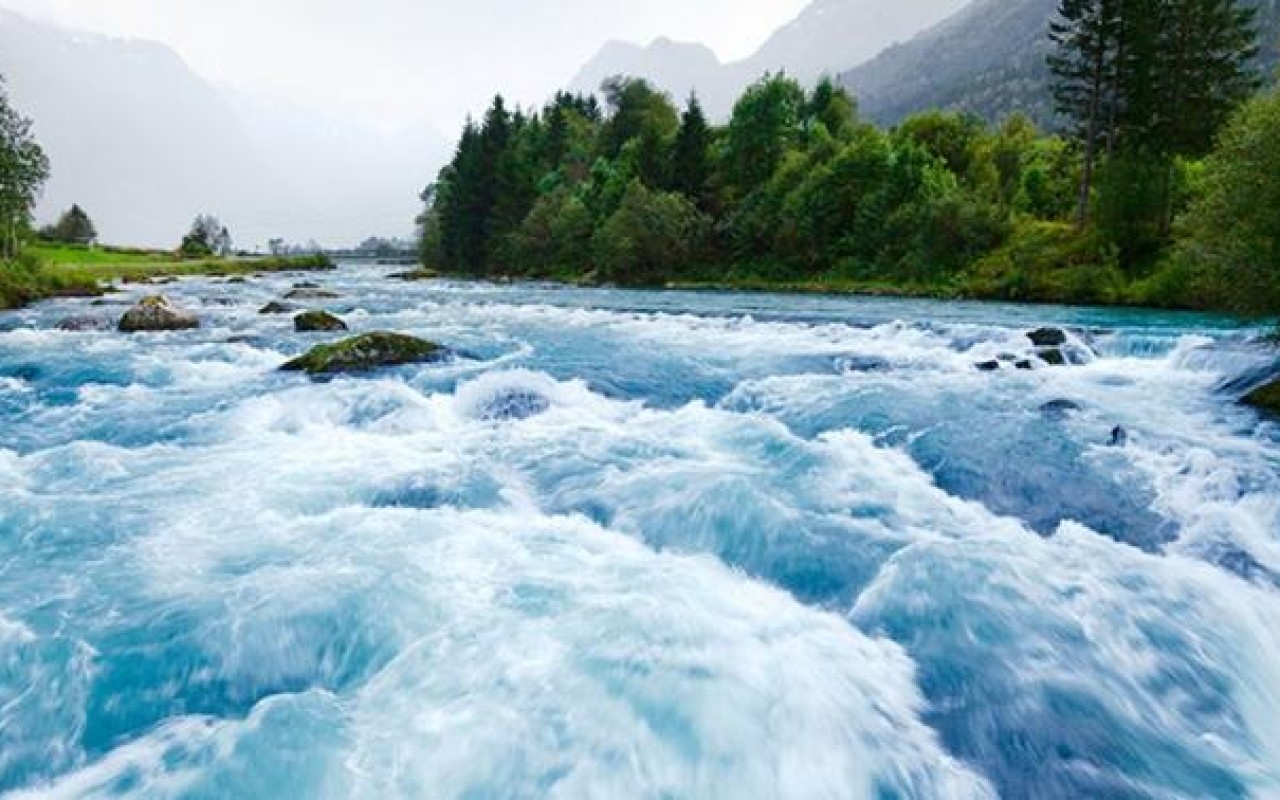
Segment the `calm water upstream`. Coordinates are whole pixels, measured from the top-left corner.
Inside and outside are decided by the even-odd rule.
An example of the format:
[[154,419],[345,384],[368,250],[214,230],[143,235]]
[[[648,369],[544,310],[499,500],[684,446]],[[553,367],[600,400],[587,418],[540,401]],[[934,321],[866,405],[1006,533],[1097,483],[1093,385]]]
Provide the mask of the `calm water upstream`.
[[[256,310],[303,276],[278,276],[238,285],[196,279],[163,288],[205,319],[201,331],[139,336],[54,330],[70,314],[117,318],[124,308],[68,299],[0,315],[0,792],[22,797],[507,798],[1264,798],[1280,796],[1280,427],[1233,403],[1240,386],[1276,367],[1274,357],[1224,320],[1143,312],[714,293],[659,293],[386,281],[383,270],[350,267],[317,279],[344,296],[328,305],[357,330],[391,329],[438,340],[464,355],[449,362],[318,383],[275,368],[318,340]],[[1026,332],[1044,323],[1068,327],[1076,366],[981,373],[975,363],[1030,352]],[[1118,425],[1128,444],[1109,446]]]

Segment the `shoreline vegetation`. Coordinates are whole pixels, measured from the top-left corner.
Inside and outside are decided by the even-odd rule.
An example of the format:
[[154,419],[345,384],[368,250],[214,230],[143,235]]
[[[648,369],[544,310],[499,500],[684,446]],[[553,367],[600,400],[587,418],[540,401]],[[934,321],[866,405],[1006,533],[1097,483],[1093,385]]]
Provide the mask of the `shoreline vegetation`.
[[112,283],[145,283],[159,279],[200,276],[239,276],[259,273],[328,270],[335,267],[327,255],[183,258],[171,251],[58,244],[35,243],[27,246],[17,258],[0,266],[0,309],[16,309],[37,301],[62,297],[86,297],[101,296],[109,291]]
[[1042,126],[1021,113],[996,121],[949,110],[923,110],[884,128],[860,117],[857,99],[829,79],[807,87],[783,73],[766,75],[745,90],[724,122],[708,120],[695,94],[681,106],[641,77],[618,76],[605,81],[598,95],[560,93],[541,108],[512,108],[498,95],[481,118],[467,120],[452,159],[423,194],[424,209],[418,220],[423,267],[452,277],[553,280],[584,285],[801,291],[1212,311],[1262,319],[1280,317],[1280,92],[1257,71],[1257,15],[1239,0],[1147,0],[1126,5],[1063,0],[1051,30],[1046,31],[1055,115]]

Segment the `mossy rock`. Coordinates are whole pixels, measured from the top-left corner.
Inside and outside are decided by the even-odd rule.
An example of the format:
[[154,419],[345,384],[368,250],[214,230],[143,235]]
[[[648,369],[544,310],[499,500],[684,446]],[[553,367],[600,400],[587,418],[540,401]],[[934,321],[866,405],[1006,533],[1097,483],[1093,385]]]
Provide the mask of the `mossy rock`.
[[195,314],[175,306],[164,295],[154,295],[143,298],[126,312],[119,322],[118,329],[126,333],[187,330],[201,327],[199,320]]
[[299,314],[294,319],[295,328],[297,332],[333,332],[350,330],[345,322],[336,316],[328,312],[320,310],[314,310]]
[[285,371],[305,372],[314,375],[367,372],[378,368],[441,361],[449,352],[438,344],[406,335],[384,332],[372,332],[331,344],[317,346],[303,356],[288,362],[281,369]]
[[1255,390],[1243,398],[1243,403],[1273,415],[1280,416],[1280,380],[1276,380]]

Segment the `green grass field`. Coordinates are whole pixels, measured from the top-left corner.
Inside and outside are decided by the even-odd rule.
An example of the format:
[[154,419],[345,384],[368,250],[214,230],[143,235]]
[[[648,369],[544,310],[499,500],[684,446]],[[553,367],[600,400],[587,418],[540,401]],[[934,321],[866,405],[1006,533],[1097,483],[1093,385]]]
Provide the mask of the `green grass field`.
[[326,255],[287,257],[180,259],[173,252],[121,248],[72,246],[37,243],[28,247],[17,261],[0,264],[0,308],[13,308],[43,299],[59,296],[100,294],[104,284],[122,280],[141,281],[154,278],[205,275],[233,275],[269,272],[331,269],[333,265]]

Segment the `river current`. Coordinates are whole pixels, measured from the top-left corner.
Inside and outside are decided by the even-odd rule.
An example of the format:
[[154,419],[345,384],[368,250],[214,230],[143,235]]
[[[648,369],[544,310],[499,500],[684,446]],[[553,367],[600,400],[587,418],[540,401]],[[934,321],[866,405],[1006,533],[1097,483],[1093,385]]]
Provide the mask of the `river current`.
[[[1277,369],[1277,356],[1228,319],[1148,312],[727,293],[658,293],[388,280],[382,268],[348,266],[322,277],[279,275],[237,284],[193,278],[162,289],[204,320],[200,331],[144,335],[56,330],[59,319],[88,314],[113,322],[142,287],[100,303],[63,299],[0,315],[0,793],[16,797],[265,798],[1268,798],[1280,796],[1280,426],[1235,403],[1244,389]],[[393,330],[440,341],[458,354],[448,361],[326,381],[276,371],[285,360],[334,335],[295,334],[289,318],[256,313],[299,280],[317,280],[343,296],[326,304],[356,331]],[[1067,329],[1069,366],[1013,367],[1033,353],[1027,332],[1046,324]]]

